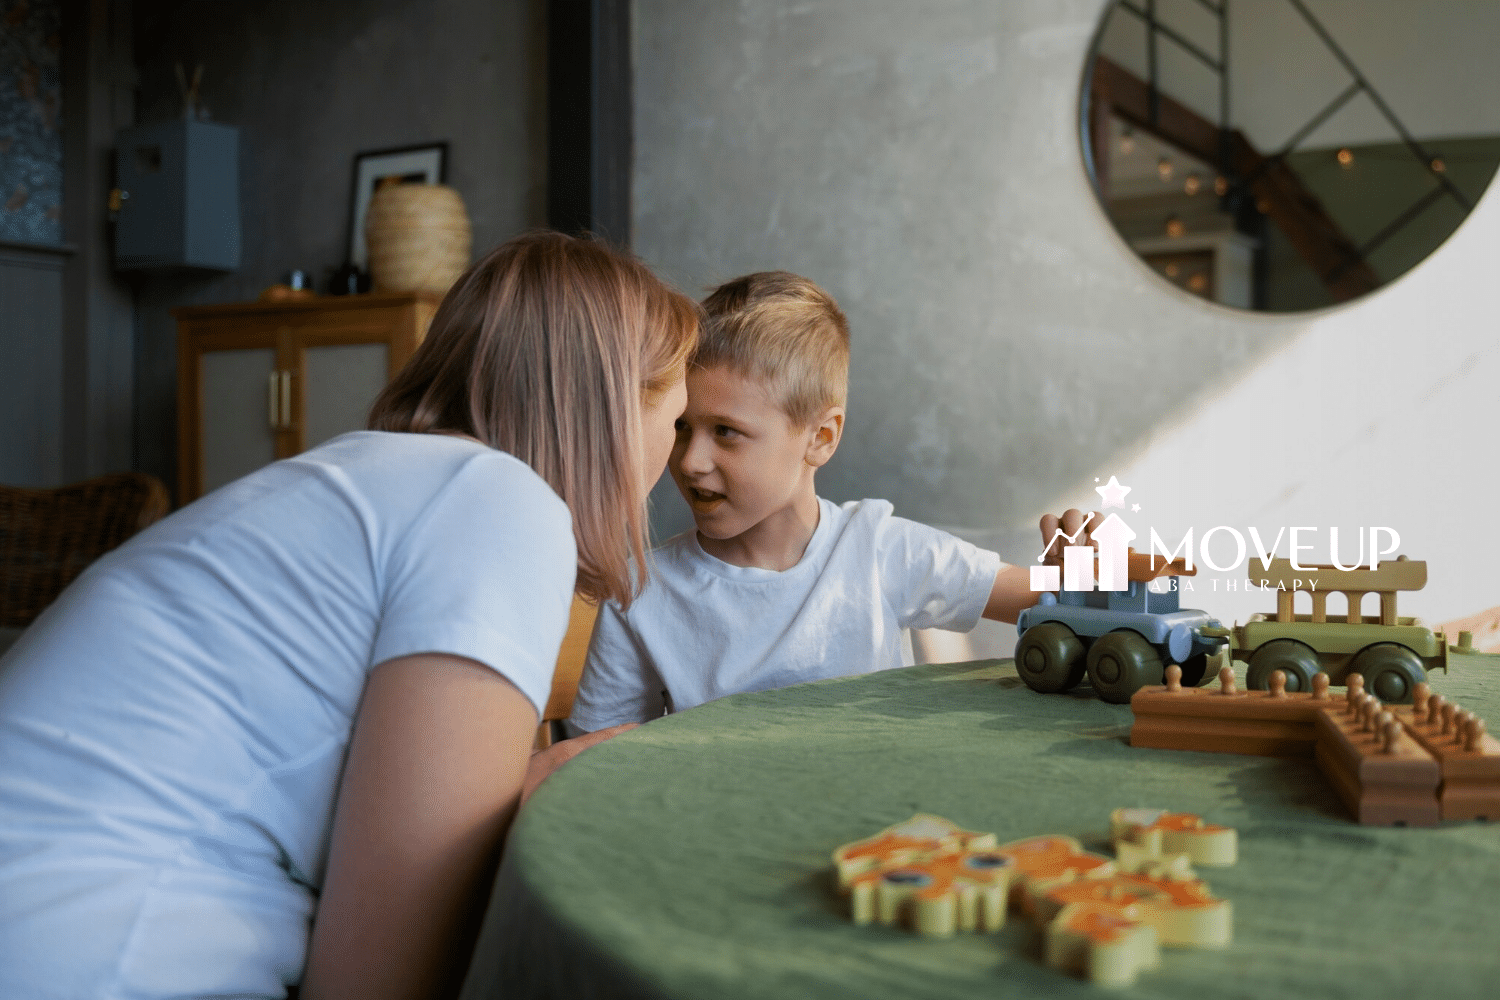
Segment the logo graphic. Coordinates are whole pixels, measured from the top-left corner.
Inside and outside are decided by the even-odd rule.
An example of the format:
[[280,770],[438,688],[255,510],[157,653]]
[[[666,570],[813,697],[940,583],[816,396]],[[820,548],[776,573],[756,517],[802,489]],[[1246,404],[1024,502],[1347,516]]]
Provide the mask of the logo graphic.
[[[1072,535],[1058,527],[1030,570],[1031,591],[1121,591],[1129,589],[1128,566],[1130,542],[1139,537],[1119,515],[1110,513],[1090,529],[1099,516],[1090,512]],[[1218,572],[1233,572],[1246,561],[1248,551],[1245,535],[1233,527],[1219,524],[1200,536],[1200,562]],[[1357,531],[1359,554],[1353,565],[1345,566],[1339,560],[1339,528],[1329,528],[1332,568],[1345,572],[1363,565],[1368,540],[1370,570],[1377,569],[1381,558],[1397,553],[1401,536],[1390,527],[1375,526]],[[1256,556],[1267,570],[1283,537],[1289,536],[1292,568],[1300,572],[1316,571],[1319,567],[1300,564],[1301,555],[1314,547],[1301,536],[1318,531],[1315,527],[1299,526],[1279,529],[1269,548],[1264,543],[1257,527],[1247,529]],[[1154,528],[1149,529],[1149,552],[1154,569],[1157,557],[1169,562],[1180,554],[1187,571],[1194,570],[1194,528],[1188,528],[1182,541],[1170,550]],[[1094,488],[1101,498],[1100,508],[1126,508],[1125,498],[1133,490],[1111,475],[1107,483]],[[1221,532],[1227,534],[1236,547],[1236,558],[1228,565],[1219,565],[1210,558],[1209,541]],[[1062,566],[1043,562],[1061,540]],[[1139,514],[1142,505],[1133,502],[1129,510]],[[1381,548],[1382,535],[1389,539],[1389,547]],[[1227,581],[1227,589],[1235,589],[1235,581]],[[1079,541],[1087,533],[1090,543]]]

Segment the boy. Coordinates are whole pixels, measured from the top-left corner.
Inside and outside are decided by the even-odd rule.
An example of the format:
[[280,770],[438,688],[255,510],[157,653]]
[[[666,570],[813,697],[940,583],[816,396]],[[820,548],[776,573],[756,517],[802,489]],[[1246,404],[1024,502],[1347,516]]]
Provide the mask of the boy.
[[836,505],[815,495],[814,476],[839,445],[845,414],[849,344],[846,319],[830,295],[808,280],[786,272],[760,272],[723,284],[706,299],[703,337],[688,373],[688,400],[668,467],[697,525],[654,550],[650,583],[626,611],[611,601],[602,606],[568,726],[573,733],[650,719],[730,694],[903,666],[904,629],[937,627],[968,632],[982,615],[1010,622],[1035,600],[1026,570],[937,529],[893,516],[887,501],[867,500]]

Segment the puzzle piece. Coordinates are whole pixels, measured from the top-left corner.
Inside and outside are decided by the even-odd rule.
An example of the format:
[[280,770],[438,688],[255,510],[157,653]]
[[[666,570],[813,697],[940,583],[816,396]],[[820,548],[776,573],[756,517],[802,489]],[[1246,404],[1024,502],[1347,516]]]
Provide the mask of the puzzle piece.
[[1140,971],[1153,968],[1160,964],[1160,950],[1155,929],[1141,918],[1136,907],[1080,900],[1063,907],[1046,929],[1045,959],[1049,966],[1075,975],[1080,975],[1099,985],[1122,986],[1133,984]]
[[1012,902],[1027,914],[1034,914],[1034,900],[1052,884],[1080,879],[1100,878],[1114,874],[1117,869],[1115,862],[1106,857],[1085,851],[1078,840],[1062,835],[1047,835],[1025,839],[1000,846],[995,852],[1013,861],[1016,873],[1012,891]]
[[1111,813],[1111,837],[1121,867],[1131,871],[1139,870],[1152,859],[1159,859],[1170,866],[1174,856],[1184,856],[1190,863],[1210,866],[1231,866],[1237,860],[1237,832],[1232,828],[1208,824],[1194,814],[1172,813],[1159,809],[1121,808]]
[[877,920],[885,925],[906,924],[923,936],[950,936],[957,930],[998,930],[1004,923],[1014,863],[994,850],[995,836],[963,830],[943,818],[918,813],[906,822],[890,827],[873,837],[846,845],[833,852],[840,883],[850,894],[852,920],[859,925]]
[[994,835],[964,830],[944,818],[922,814],[832,852],[841,887],[849,892],[854,923],[907,924],[923,936],[948,937],[958,930],[995,930],[1003,925],[1008,904],[1017,906],[1045,930],[1047,964],[1105,985],[1125,985],[1160,962],[1159,943],[1218,947],[1230,942],[1232,917],[1229,902],[1213,897],[1205,883],[1192,874],[1186,854],[1147,856],[1132,834],[1158,848],[1168,833],[1216,839],[1222,857],[1222,834],[1232,829],[1211,826],[1192,815],[1128,809],[1111,814],[1123,847],[1141,852],[1140,860],[1127,872],[1109,858],[1086,851],[1078,840],[1064,835],[1045,835],[996,846]]
[[1039,923],[1049,923],[1069,904],[1083,901],[1135,907],[1139,918],[1154,927],[1161,944],[1203,947],[1223,947],[1232,939],[1232,911],[1229,901],[1212,896],[1205,882],[1197,878],[1181,879],[1137,873],[1117,873],[1106,877],[1053,884],[1037,898],[1035,915]]

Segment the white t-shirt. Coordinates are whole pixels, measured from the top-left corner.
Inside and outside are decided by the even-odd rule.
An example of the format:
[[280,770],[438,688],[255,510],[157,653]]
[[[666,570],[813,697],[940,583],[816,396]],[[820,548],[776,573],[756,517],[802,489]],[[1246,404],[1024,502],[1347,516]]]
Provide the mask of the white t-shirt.
[[569,722],[577,730],[591,731],[626,722],[642,722],[734,693],[771,689],[812,680],[873,672],[902,666],[903,629],[938,628],[967,632],[978,623],[1002,563],[999,556],[934,528],[894,516],[889,502],[869,499],[839,505],[820,499],[820,521],[799,563],[783,572],[731,565],[703,551],[694,529],[674,537],[652,552],[651,580],[625,613],[612,601],[602,606]]
[[570,513],[554,492],[523,462],[474,442],[449,436],[358,431],[233,483],[147,529],[86,571],[0,661],[0,997],[280,996],[302,973],[311,915],[323,876],[336,791],[360,696],[372,666],[399,656],[435,651],[472,658],[502,673],[542,710],[566,624],[577,567]]

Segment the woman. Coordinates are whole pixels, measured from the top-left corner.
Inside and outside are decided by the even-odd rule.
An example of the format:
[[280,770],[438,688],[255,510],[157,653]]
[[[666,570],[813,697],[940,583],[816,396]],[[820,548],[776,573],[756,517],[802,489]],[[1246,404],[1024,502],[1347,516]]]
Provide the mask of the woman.
[[444,301],[421,348],[375,403],[370,426],[248,476],[160,522],[90,568],[0,662],[0,995],[19,997],[279,996],[301,979],[303,996],[439,996],[458,987],[500,844],[517,805],[573,593],[628,601],[642,579],[645,496],[664,465],[685,400],[682,369],[697,334],[697,308],[632,259],[593,242],[535,233],[503,245],[467,271]]

